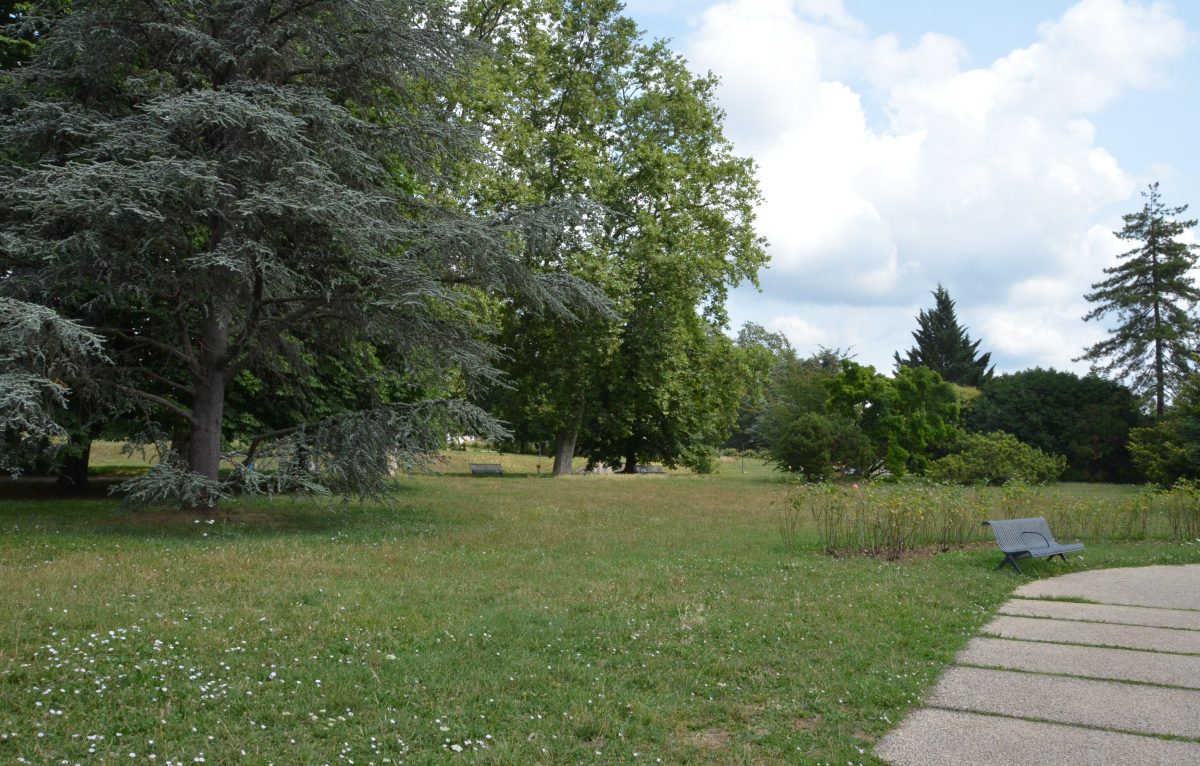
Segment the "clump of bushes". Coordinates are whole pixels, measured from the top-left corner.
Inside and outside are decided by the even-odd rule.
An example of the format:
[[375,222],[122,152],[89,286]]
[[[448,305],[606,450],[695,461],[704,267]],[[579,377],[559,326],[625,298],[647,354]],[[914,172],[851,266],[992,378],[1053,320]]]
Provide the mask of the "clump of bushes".
[[965,485],[982,484],[997,486],[1016,481],[1031,484],[1041,484],[1056,481],[1066,468],[1066,459],[1061,456],[1047,454],[1041,450],[1021,442],[1013,435],[1000,431],[984,434],[969,434],[962,438],[958,451],[932,462],[926,475],[935,481]]

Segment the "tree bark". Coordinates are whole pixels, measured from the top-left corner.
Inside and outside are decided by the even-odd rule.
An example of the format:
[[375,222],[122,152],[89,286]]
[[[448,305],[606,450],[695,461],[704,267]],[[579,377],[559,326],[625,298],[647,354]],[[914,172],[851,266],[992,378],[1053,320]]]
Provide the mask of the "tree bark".
[[200,322],[200,371],[195,381],[188,446],[187,463],[190,471],[213,481],[219,480],[219,472],[224,404],[226,391],[226,373],[230,317],[227,309],[210,305],[208,315]]
[[78,447],[81,451],[77,454],[67,454],[64,458],[58,481],[59,485],[68,487],[77,492],[84,492],[88,485],[88,478],[91,438],[80,439]]
[[584,404],[579,402],[569,422],[557,431],[555,442],[555,455],[553,469],[553,476],[571,475],[573,471],[573,459],[584,412]]
[[1157,252],[1153,252],[1151,274],[1153,297],[1153,324],[1155,355],[1155,377],[1156,415],[1160,418],[1165,414],[1165,376],[1163,354],[1163,340],[1161,327],[1159,273],[1159,265]]
[[631,441],[628,447],[625,458],[625,464],[621,473],[628,474],[636,474],[638,465],[637,460],[637,453],[636,448]]

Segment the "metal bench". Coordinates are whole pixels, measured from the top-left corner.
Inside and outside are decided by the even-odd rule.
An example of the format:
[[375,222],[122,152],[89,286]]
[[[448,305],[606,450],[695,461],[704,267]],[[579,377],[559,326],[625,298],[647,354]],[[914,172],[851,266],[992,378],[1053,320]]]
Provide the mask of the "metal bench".
[[482,464],[472,463],[468,465],[472,475],[503,475],[503,470],[501,464],[495,463]]
[[636,468],[638,474],[663,474],[664,470],[662,466],[658,465],[638,465]]
[[1019,559],[1043,557],[1052,558],[1059,555],[1065,562],[1065,554],[1083,549],[1084,545],[1080,543],[1060,544],[1054,538],[1044,517],[1006,520],[986,521],[982,523],[991,527],[998,546],[1005,556],[996,569],[1001,568],[1010,562],[1017,572],[1023,574],[1018,563]]

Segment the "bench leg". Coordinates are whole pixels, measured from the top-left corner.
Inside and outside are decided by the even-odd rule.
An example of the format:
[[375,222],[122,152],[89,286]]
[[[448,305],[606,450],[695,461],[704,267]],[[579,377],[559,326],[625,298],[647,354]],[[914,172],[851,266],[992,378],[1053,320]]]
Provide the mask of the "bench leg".
[[1017,561],[1011,554],[1005,554],[1005,558],[1000,563],[997,567],[998,570],[1003,568],[1007,564],[1011,563],[1017,573],[1023,575],[1023,571],[1021,570]]

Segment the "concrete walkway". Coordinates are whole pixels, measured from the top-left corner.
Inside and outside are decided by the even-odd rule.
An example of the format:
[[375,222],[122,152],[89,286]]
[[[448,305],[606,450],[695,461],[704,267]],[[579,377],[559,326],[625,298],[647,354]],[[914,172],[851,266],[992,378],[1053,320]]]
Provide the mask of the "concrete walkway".
[[1200,764],[1200,565],[1089,571],[1031,582],[1021,587],[959,655],[919,708],[877,745],[877,754],[895,766],[936,766],[966,764],[1006,766],[1027,760],[1064,765],[1154,764],[1165,766]]

